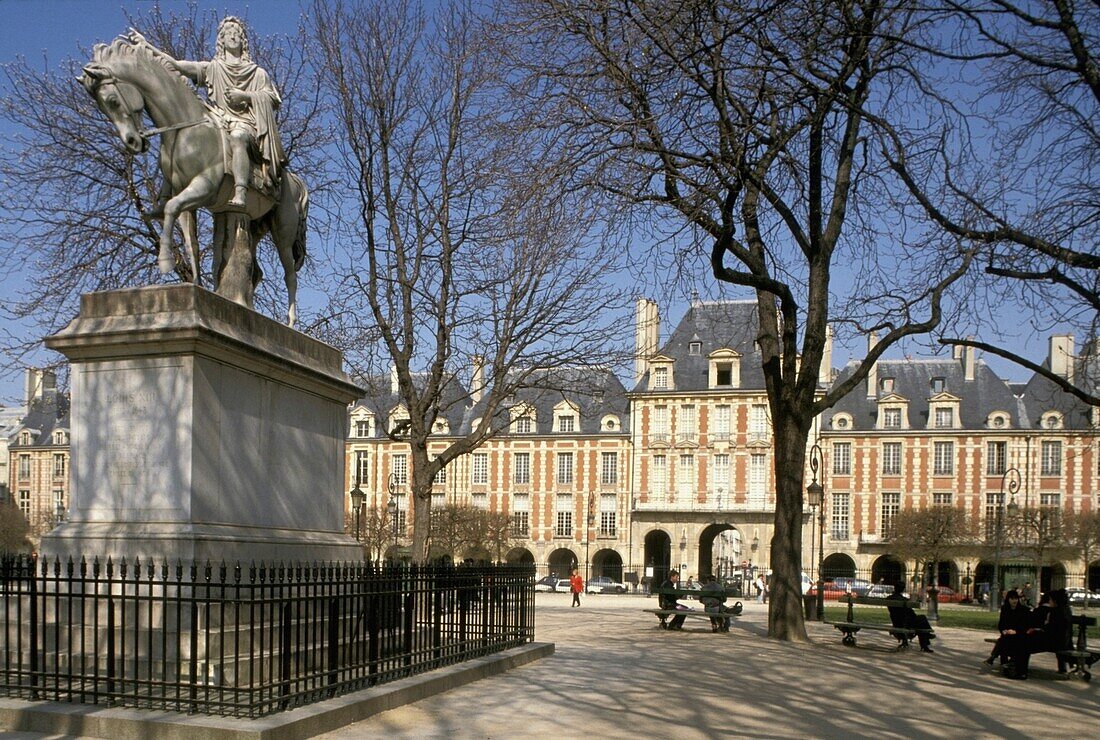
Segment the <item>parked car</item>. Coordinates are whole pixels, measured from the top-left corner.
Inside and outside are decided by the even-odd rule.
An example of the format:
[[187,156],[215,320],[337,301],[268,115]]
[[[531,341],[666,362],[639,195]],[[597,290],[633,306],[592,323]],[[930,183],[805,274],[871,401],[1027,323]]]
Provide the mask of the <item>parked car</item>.
[[[894,592],[894,588],[892,585],[884,584],[875,584],[866,592],[865,596],[875,598],[886,598],[892,596]],[[903,592],[904,598],[909,598],[909,592]]]
[[1100,593],[1091,591],[1086,591],[1086,589],[1078,587],[1071,587],[1066,589],[1070,605],[1077,607],[1100,607]]
[[571,591],[571,586],[569,578],[558,578],[555,584],[554,591],[559,592],[563,592],[567,593]]
[[534,590],[537,592],[554,592],[556,584],[559,579],[555,576],[547,576],[540,579],[535,582]]
[[866,595],[873,585],[871,582],[863,579],[851,577],[837,577],[832,580],[832,589],[842,591],[846,593],[850,592],[857,596],[862,596]]
[[589,593],[613,593],[620,594],[624,593],[628,590],[626,584],[605,576],[598,576],[590,579],[586,585],[586,591]]
[[[937,599],[937,603],[957,603],[964,600],[966,597],[965,593],[960,593],[949,587],[945,586],[936,587],[938,592]],[[925,590],[931,590],[930,586]]]

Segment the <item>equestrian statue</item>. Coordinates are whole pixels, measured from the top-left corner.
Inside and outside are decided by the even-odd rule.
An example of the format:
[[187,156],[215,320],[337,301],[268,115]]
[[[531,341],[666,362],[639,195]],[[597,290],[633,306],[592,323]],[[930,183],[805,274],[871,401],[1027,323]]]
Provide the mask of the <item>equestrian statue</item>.
[[[304,182],[287,168],[274,114],[282,100],[265,70],[251,60],[246,30],[241,20],[228,15],[219,25],[215,56],[209,61],[178,60],[156,47],[135,30],[107,45],[97,45],[79,80],[117,129],[122,142],[133,154],[148,151],[150,136],[160,134],[159,165],[163,176],[155,208],[147,215],[163,219],[157,263],[163,274],[173,270],[172,233],[178,219],[183,232],[195,282],[202,284],[194,209],[207,208],[214,216],[212,275],[217,293],[250,308],[261,273],[255,256],[258,240],[270,233],[283,267],[288,297],[288,324],[296,323],[296,273],[304,261],[308,194]],[[199,98],[189,81],[207,90],[208,100]],[[150,130],[142,127],[143,110],[155,125]]]

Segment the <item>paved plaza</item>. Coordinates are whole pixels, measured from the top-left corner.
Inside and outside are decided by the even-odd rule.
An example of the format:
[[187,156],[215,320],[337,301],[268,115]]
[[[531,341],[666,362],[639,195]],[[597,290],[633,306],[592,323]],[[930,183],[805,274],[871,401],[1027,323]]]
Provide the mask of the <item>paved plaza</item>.
[[[1029,681],[1010,681],[980,663],[988,651],[985,632],[939,627],[934,654],[893,650],[894,641],[881,632],[861,637],[858,648],[843,647],[839,633],[825,625],[809,624],[813,645],[781,643],[766,638],[766,606],[748,601],[729,634],[712,634],[707,621],[689,618],[682,633],[659,630],[656,618],[640,611],[656,604],[643,596],[584,596],[582,608],[569,608],[569,594],[538,593],[536,641],[556,643],[553,656],[384,713],[320,736],[328,740],[359,738],[558,738],[866,737],[883,738],[1027,737],[1092,738],[1100,736],[1100,686],[1057,676],[1053,655],[1035,656]],[[58,737],[15,732],[4,737],[28,738]]]
[[656,618],[639,610],[654,607],[655,600],[637,596],[586,596],[580,609],[569,608],[570,595],[541,593],[537,597],[536,640],[556,642],[556,655],[520,668],[383,714],[321,737],[331,740],[370,737],[558,738],[865,737],[1027,737],[1094,738],[1100,735],[1100,697],[1097,685],[1058,677],[1052,655],[1035,656],[1030,681],[1010,681],[984,667],[979,660],[989,654],[984,632],[940,628],[932,656],[913,650],[893,652],[894,640],[879,632],[860,639],[858,648],[845,647],[833,627],[809,624],[813,645],[784,644],[766,638],[766,607],[749,601],[729,634],[712,634],[706,620],[688,619],[683,633],[658,630]]

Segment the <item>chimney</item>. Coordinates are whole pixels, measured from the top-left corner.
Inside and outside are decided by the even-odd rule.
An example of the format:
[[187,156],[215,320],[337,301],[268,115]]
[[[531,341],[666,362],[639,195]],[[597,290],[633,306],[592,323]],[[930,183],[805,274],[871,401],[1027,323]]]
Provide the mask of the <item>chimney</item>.
[[825,339],[819,373],[819,383],[826,386],[831,382],[832,376],[833,331],[831,325],[826,324],[825,333]]
[[[976,348],[969,346],[961,346],[964,371],[964,381],[971,382],[975,380],[976,368]],[[968,339],[973,339],[973,337],[968,337]]]
[[395,365],[391,365],[390,374],[390,379],[391,395],[398,395],[399,389],[398,373]]
[[953,359],[956,361],[961,361],[963,358],[964,346],[955,344],[952,348],[953,354]]
[[56,392],[56,374],[50,370],[40,370],[28,367],[25,378],[25,403],[28,411],[34,400]]
[[[877,388],[878,384],[877,371],[877,360],[871,367],[867,377],[867,398],[877,398]],[[878,342],[877,333],[873,331],[868,334],[868,355],[875,348]]]
[[1074,336],[1070,334],[1063,335],[1053,335],[1050,340],[1049,366],[1052,373],[1073,383],[1074,375],[1074,354],[1075,348]]
[[485,364],[485,358],[479,355],[475,355],[472,359],[473,366],[471,379],[470,394],[472,403],[475,405],[480,402],[483,396],[485,380],[484,378]]
[[635,356],[634,386],[638,383],[648,370],[648,359],[657,352],[660,322],[657,302],[644,298],[636,300]]

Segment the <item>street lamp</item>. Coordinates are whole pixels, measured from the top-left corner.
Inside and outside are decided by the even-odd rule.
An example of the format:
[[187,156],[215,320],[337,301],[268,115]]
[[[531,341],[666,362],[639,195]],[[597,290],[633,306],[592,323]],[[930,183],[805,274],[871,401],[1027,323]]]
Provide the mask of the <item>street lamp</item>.
[[357,484],[351,491],[350,494],[352,505],[355,511],[356,541],[360,542],[360,517],[361,509],[364,503],[366,495]]
[[586,560],[585,577],[586,591],[590,575],[590,551],[591,533],[594,517],[592,508],[593,500],[592,492],[590,491],[587,498],[586,533],[585,531],[586,549]]
[[398,543],[398,503],[396,498],[397,480],[395,473],[390,473],[388,477],[388,486],[389,500],[387,505],[387,509],[391,518],[394,540],[394,547],[395,549],[394,556],[396,559],[396,550]]
[[994,562],[993,583],[990,589],[990,598],[989,611],[995,611],[1000,608],[1001,598],[1000,575],[1000,564],[1004,522],[1005,495],[1006,486],[1012,498],[1010,505],[1014,513],[1016,509],[1015,496],[1020,487],[1021,477],[1019,470],[1014,467],[1009,467],[1002,476],[1000,493],[996,508],[994,542]]
[[822,484],[818,483],[817,476],[818,470],[822,469],[822,478],[824,482],[822,451],[819,445],[815,443],[810,450],[810,459],[809,463],[812,475],[812,481],[807,487],[807,501],[818,514],[818,556],[817,579],[816,583],[817,593],[816,617],[818,621],[824,621],[824,597],[823,574],[824,548],[823,540],[824,534],[824,489]]

